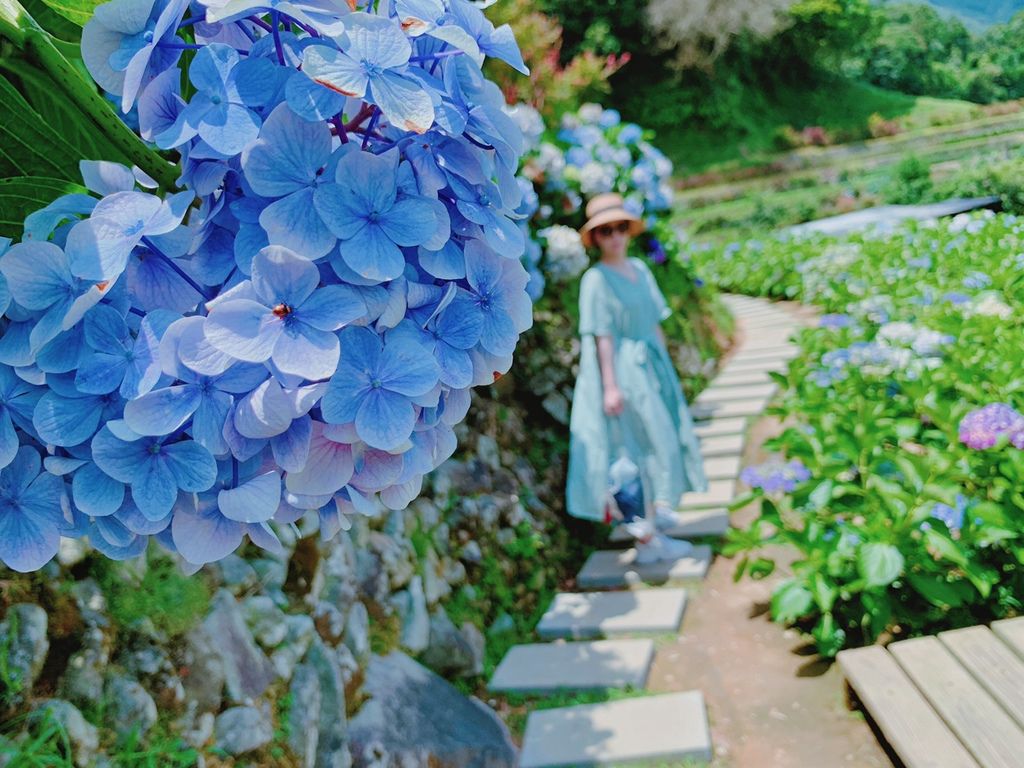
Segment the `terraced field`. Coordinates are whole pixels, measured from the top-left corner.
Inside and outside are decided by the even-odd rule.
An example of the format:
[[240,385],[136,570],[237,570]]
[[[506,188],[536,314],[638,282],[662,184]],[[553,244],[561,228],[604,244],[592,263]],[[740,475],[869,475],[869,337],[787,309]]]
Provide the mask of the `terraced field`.
[[1024,112],[982,118],[950,126],[929,127],[895,136],[829,147],[809,147],[778,155],[756,168],[736,169],[679,180],[676,221],[693,235],[715,239],[728,238],[754,230],[787,225],[876,204],[897,163],[913,154],[932,167],[933,179],[941,179],[983,159],[1016,155],[1024,143]]

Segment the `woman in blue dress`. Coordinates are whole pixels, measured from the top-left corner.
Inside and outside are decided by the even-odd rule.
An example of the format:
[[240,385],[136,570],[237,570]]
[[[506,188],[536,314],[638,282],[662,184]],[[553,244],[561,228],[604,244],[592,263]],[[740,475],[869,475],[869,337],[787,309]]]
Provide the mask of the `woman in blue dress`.
[[692,419],[659,324],[672,313],[645,262],[626,256],[631,237],[643,232],[643,222],[623,208],[622,198],[614,193],[595,196],[586,206],[588,220],[580,232],[585,245],[598,248],[601,259],[583,274],[580,293],[581,358],[571,412],[567,507],[571,515],[584,519],[610,520],[606,504],[610,464],[623,454],[639,467],[648,507],[645,517],[624,520],[627,529],[636,539],[639,563],[686,556],[692,548],[689,542],[671,539],[659,532],[676,527],[683,516],[674,510],[683,492],[706,490],[707,484]]

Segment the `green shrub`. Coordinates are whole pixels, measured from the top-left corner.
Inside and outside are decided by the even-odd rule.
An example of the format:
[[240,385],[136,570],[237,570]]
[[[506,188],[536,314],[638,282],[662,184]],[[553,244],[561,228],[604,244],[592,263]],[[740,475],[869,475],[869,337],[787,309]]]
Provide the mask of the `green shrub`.
[[893,172],[893,176],[884,191],[886,202],[900,204],[914,204],[922,202],[932,190],[932,184],[929,165],[916,155],[907,155],[898,163]]

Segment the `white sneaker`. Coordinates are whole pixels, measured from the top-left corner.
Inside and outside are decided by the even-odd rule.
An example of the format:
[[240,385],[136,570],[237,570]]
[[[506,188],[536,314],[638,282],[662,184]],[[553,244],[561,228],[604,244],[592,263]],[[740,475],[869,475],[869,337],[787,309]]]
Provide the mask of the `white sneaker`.
[[686,521],[685,515],[673,509],[667,505],[657,504],[654,509],[654,518],[655,526],[658,531],[670,531],[675,530],[683,526]]
[[656,533],[646,541],[638,540],[635,546],[637,554],[634,562],[638,564],[647,564],[665,560],[677,560],[690,556],[693,551],[693,545],[688,541],[670,538],[660,533]]
[[646,541],[652,538],[656,533],[655,526],[646,518],[636,518],[630,522],[624,524],[625,531],[638,542]]

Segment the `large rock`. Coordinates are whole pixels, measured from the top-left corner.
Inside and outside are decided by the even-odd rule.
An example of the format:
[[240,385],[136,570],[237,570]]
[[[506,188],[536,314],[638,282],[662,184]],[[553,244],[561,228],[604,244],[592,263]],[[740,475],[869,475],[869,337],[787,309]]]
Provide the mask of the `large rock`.
[[319,721],[322,698],[319,679],[316,669],[311,664],[303,664],[296,668],[290,687],[292,701],[288,716],[289,720],[288,740],[289,745],[301,768],[315,768],[319,741]]
[[295,673],[307,666],[317,679],[320,692],[320,700],[315,768],[349,768],[351,761],[347,738],[348,724],[346,715],[344,674],[337,653],[318,639],[314,639],[304,662]]
[[0,624],[0,636],[6,646],[6,678],[12,682],[11,690],[5,689],[4,681],[0,678],[0,693],[4,693],[15,705],[27,699],[43,667],[49,648],[47,633],[48,622],[46,612],[39,606],[28,603],[11,605],[4,620]]
[[369,659],[370,651],[369,626],[369,617],[368,612],[364,604],[357,601],[350,610],[344,632],[344,642],[359,663],[364,664]]
[[211,611],[201,626],[214,641],[213,648],[220,657],[223,665],[228,696],[233,703],[248,704],[263,694],[276,675],[273,665],[256,644],[246,624],[240,607],[229,591],[222,589],[215,595]]
[[156,704],[153,698],[137,680],[125,675],[114,675],[107,682],[105,693],[108,702],[110,721],[118,734],[124,735],[133,733],[144,735],[157,722],[158,716]]
[[99,627],[90,627],[83,632],[82,647],[71,656],[61,681],[61,688],[64,696],[73,702],[84,706],[97,703],[102,697],[106,671],[109,661],[109,653],[106,639]]
[[216,745],[230,755],[237,756],[256,750],[270,743],[273,739],[273,727],[269,713],[250,706],[241,706],[228,709],[218,716],[215,723]]
[[287,633],[284,643],[275,650],[271,656],[271,661],[279,677],[285,680],[291,679],[296,666],[307,651],[315,633],[315,626],[312,618],[305,614],[290,614],[286,616]]
[[183,682],[187,700],[194,703],[197,712],[218,712],[221,706],[226,679],[225,664],[221,650],[217,648],[217,641],[204,627],[200,626],[191,631],[186,638],[183,665]]
[[258,644],[269,651],[280,645],[286,638],[288,630],[284,613],[268,595],[255,595],[243,600],[242,608],[247,624]]
[[464,696],[444,680],[400,652],[394,652],[386,657],[373,657],[367,669],[363,691],[369,698],[349,725],[349,739],[355,766],[385,768],[510,768],[516,765],[517,754],[507,729],[495,713],[478,701]]
[[29,725],[40,728],[44,723],[49,722],[60,726],[71,748],[71,756],[75,765],[81,768],[91,765],[99,748],[99,733],[97,728],[88,722],[77,708],[69,702],[58,699],[51,699],[44,702],[32,712],[29,718]]
[[401,620],[401,628],[400,641],[403,647],[415,653],[421,652],[428,647],[430,635],[430,621],[421,577],[417,576],[411,580],[408,589],[395,594],[392,598],[392,602]]
[[429,632],[429,645],[420,658],[423,663],[436,672],[447,675],[466,675],[475,673],[476,661],[474,649],[470,643],[455,626],[443,608],[439,607],[430,615]]

